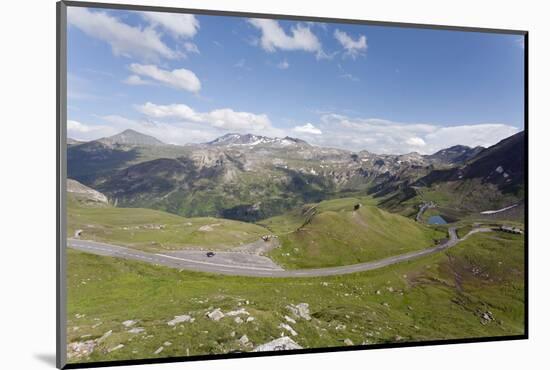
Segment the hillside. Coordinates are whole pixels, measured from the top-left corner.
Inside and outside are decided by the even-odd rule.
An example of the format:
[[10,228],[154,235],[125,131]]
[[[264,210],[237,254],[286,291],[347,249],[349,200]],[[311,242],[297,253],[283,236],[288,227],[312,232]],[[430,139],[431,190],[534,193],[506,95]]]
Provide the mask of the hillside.
[[520,132],[488,148],[482,150],[464,164],[444,169],[434,169],[424,176],[391,194],[381,202],[381,206],[394,211],[405,212],[416,212],[417,205],[426,202],[433,201],[440,207],[452,209],[455,214],[461,216],[472,215],[488,209],[498,209],[524,201],[524,132]]
[[[517,143],[524,138],[509,139],[509,145],[499,144],[487,149],[456,146],[428,155],[413,153],[401,155],[379,155],[364,151],[356,153],[344,150],[312,146],[301,140],[292,138],[272,138],[255,135],[227,134],[207,143],[182,146],[172,145],[161,145],[147,137],[126,132],[111,137],[68,147],[68,176],[102,192],[118,205],[126,207],[143,207],[161,210],[187,217],[208,216],[254,222],[281,214],[302,205],[345,196],[363,196],[367,194],[380,200],[381,207],[411,216],[423,199],[420,194],[431,194],[439,200],[456,199],[453,207],[465,201],[466,212],[476,212],[477,208],[468,206],[479,204],[466,200],[473,194],[466,189],[480,189],[481,207],[495,207],[521,198],[523,157],[513,158],[518,155]],[[479,173],[490,170],[492,178],[480,178]]]
[[[436,240],[443,239],[447,233],[432,229],[399,215],[389,213],[376,207],[369,198],[345,198],[308,205],[287,214],[262,221],[261,224],[279,235],[282,246],[271,252],[271,256],[281,265],[290,268],[310,268],[346,265],[375,260],[390,256],[430,247],[434,245]],[[362,205],[356,210],[357,205]]]
[[270,232],[261,226],[230,220],[214,218],[185,218],[175,215],[155,210],[140,208],[118,208],[106,205],[102,207],[93,207],[86,203],[68,201],[68,214],[67,237],[74,237],[76,230],[80,230],[80,237],[84,239],[117,244],[150,251],[163,251],[190,248],[229,249],[258,240]]
[[73,203],[90,206],[108,206],[108,198],[103,194],[93,189],[82,184],[75,180],[68,178],[66,184],[66,188],[68,195],[68,200],[69,204],[73,204]]
[[[73,358],[72,362],[117,360],[126,359],[137,351],[142,358],[149,358],[226,353],[246,351],[288,333],[280,324],[287,322],[297,334],[291,338],[304,348],[341,347],[345,337],[355,344],[384,344],[395,342],[474,338],[524,334],[524,240],[518,236],[489,233],[476,235],[445,253],[436,254],[413,261],[374,271],[341,276],[314,278],[253,278],[216,275],[183,271],[127,260],[98,256],[70,250],[68,254],[68,343],[81,343],[83,334],[89,334],[91,339],[97,339],[112,329],[112,334],[98,345],[91,354],[83,358]],[[310,321],[299,317],[289,323],[284,317],[293,315],[287,306],[307,303]],[[205,315],[218,307],[226,316],[216,322]],[[171,325],[165,324],[180,315],[188,315],[192,322]],[[243,322],[252,317],[250,322],[240,323],[226,313],[240,310]],[[123,323],[135,319],[135,326],[142,332],[132,333]],[[166,346],[160,355],[154,352],[167,341],[174,345]],[[107,351],[120,344],[125,346],[117,351]],[[250,342],[245,344],[239,341],[244,334]]]

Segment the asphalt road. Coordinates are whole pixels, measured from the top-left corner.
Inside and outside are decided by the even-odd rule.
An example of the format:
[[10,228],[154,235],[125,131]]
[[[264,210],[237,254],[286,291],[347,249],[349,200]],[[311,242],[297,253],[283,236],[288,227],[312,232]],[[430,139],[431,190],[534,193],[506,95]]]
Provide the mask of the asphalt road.
[[[376,261],[344,266],[313,269],[295,270],[284,270],[273,263],[259,263],[254,257],[267,259],[267,257],[249,255],[245,258],[240,252],[216,252],[216,256],[209,258],[180,254],[185,251],[159,254],[145,252],[119,246],[91,241],[75,239],[68,239],[68,246],[74,249],[99,255],[135,260],[179,269],[221,274],[260,277],[309,277],[338,275],[373,270],[394,264],[411,260],[438,252],[452,247],[465,238],[458,239],[455,227],[448,228],[449,239],[435,247],[390,257]],[[223,253],[227,254],[240,255],[233,258],[223,258]],[[490,231],[490,229],[481,229],[478,231]]]

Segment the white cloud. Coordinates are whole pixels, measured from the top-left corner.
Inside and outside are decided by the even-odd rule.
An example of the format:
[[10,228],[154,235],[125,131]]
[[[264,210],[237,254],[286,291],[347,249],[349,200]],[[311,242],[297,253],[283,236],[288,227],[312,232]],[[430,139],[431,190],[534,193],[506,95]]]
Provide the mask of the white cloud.
[[118,132],[117,128],[109,125],[105,125],[89,124],[84,123],[74,120],[67,120],[67,137],[78,140],[85,141],[97,139],[102,137],[114,135]]
[[184,104],[159,105],[148,102],[135,108],[146,116],[155,119],[171,119],[196,123],[206,124],[212,127],[229,131],[235,131],[243,133],[255,133],[278,136],[283,133],[279,130],[274,128],[271,123],[267,115],[235,111],[229,108],[217,109],[207,112],[198,112]]
[[278,49],[283,50],[301,50],[316,53],[318,57],[324,56],[321,43],[309,27],[299,24],[291,28],[289,36],[277,21],[269,19],[250,19],[249,23],[260,30],[262,34],[260,40],[260,44],[263,49],[268,52],[274,52]]
[[338,29],[335,29],[334,36],[336,39],[342,46],[345,49],[344,56],[348,56],[354,59],[358,56],[364,55],[367,49],[367,39],[365,35],[361,35],[355,40],[345,32]]
[[131,75],[127,77],[123,82],[129,85],[136,85],[134,86],[143,85],[148,85],[152,83],[148,80],[145,80],[140,77],[141,76],[135,75]]
[[184,45],[184,49],[189,53],[201,54],[200,53],[200,52],[196,44],[195,44],[191,42],[185,42]]
[[281,61],[281,62],[277,64],[277,68],[282,69],[288,69],[290,65],[287,61],[288,60],[285,60]]
[[463,124],[451,126],[445,126],[429,123],[407,123],[397,122],[380,119],[351,118],[344,115],[325,113],[320,116],[322,134],[308,137],[309,142],[317,145],[335,147],[357,151],[364,150],[376,153],[387,154],[401,154],[415,151],[425,154],[430,154],[442,149],[458,144],[472,147],[479,146],[489,146],[520,131],[517,127],[499,123]]
[[143,18],[144,18],[150,22],[153,27],[160,27],[169,32],[174,38],[191,38],[195,36],[200,26],[198,19],[194,15],[190,14],[167,13],[161,12],[140,12]]
[[294,132],[299,133],[308,134],[319,135],[323,134],[321,130],[310,123],[306,123],[305,125],[301,126],[297,126],[292,129]]
[[76,27],[89,36],[99,39],[106,42],[110,45],[115,56],[133,57],[145,60],[159,60],[159,58],[175,59],[182,55],[172,50],[161,40],[161,36],[155,29],[150,27],[144,28],[131,26],[125,23],[103,11],[91,11],[85,8],[75,7],[68,7],[68,25]]
[[[146,77],[154,81],[166,86],[177,89],[185,90],[196,93],[201,90],[201,83],[197,76],[191,71],[183,68],[170,71],[161,69],[154,65],[145,65],[134,63],[129,66],[129,68],[134,74]],[[141,84],[145,81],[138,76],[139,80],[130,76],[131,81],[126,80],[126,82]]]
[[406,144],[407,144],[414,147],[421,147],[426,145],[426,143],[422,138],[418,137],[412,137],[406,140]]

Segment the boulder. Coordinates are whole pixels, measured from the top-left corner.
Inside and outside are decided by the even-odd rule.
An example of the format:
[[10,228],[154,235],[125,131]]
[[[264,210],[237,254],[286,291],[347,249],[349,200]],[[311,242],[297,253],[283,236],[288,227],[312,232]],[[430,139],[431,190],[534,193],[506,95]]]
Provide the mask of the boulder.
[[189,315],[181,315],[173,317],[175,318],[170,321],[166,323],[169,324],[167,325],[174,326],[179,323],[189,322],[193,322],[195,320]]
[[260,345],[253,349],[253,352],[276,351],[290,350],[299,349],[303,348],[289,337],[284,336],[271,341]]
[[206,314],[207,317],[214,321],[218,321],[225,316],[221,310],[220,308],[216,308],[216,309]]

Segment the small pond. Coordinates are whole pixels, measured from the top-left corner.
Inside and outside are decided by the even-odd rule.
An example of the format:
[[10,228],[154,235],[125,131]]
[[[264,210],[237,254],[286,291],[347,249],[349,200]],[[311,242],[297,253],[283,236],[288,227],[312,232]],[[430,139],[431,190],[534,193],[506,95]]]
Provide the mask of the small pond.
[[442,216],[438,215],[433,215],[435,216],[430,216],[428,220],[428,224],[433,225],[440,225],[447,224],[447,222]]

